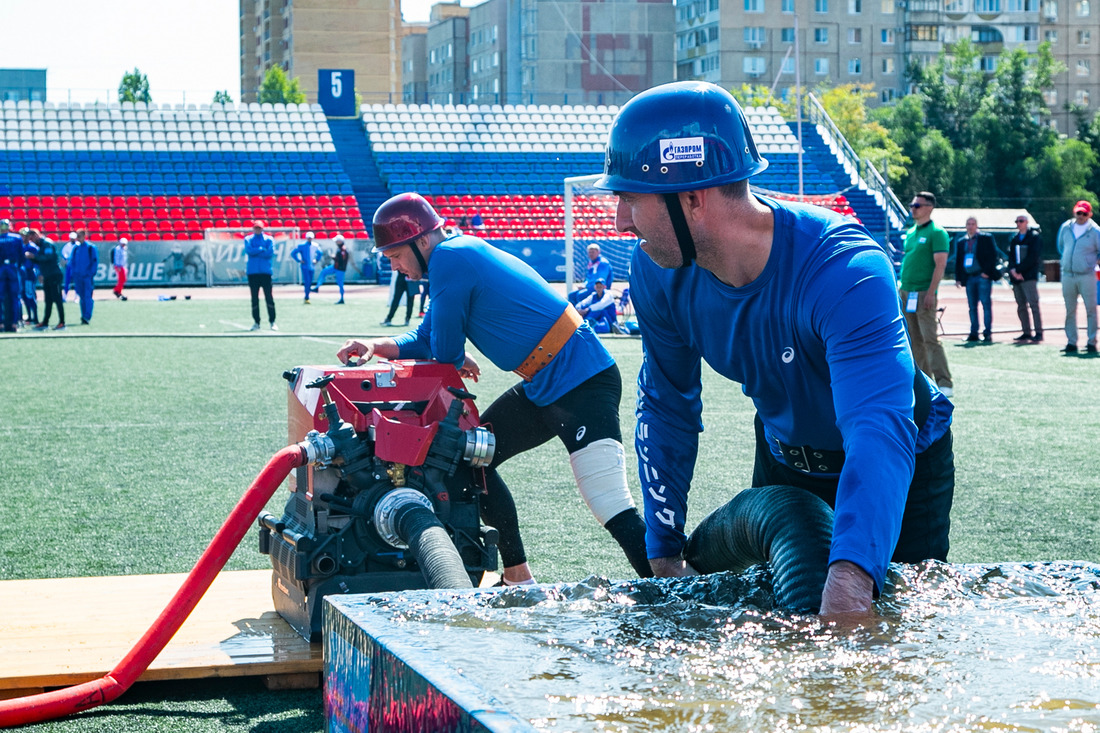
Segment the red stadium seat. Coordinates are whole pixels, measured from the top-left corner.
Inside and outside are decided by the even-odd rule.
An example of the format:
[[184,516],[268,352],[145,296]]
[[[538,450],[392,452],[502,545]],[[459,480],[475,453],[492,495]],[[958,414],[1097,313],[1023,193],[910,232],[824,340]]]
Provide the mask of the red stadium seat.
[[193,207],[196,205],[194,196],[183,195],[181,198],[181,206],[184,208]]
[[157,224],[157,229],[162,232],[168,232],[172,230],[172,222],[168,220],[160,220]]
[[176,207],[180,207],[181,203],[181,198],[177,195],[167,196],[167,206],[170,208]]
[[188,236],[192,240],[201,240],[205,238],[204,232],[193,232]]

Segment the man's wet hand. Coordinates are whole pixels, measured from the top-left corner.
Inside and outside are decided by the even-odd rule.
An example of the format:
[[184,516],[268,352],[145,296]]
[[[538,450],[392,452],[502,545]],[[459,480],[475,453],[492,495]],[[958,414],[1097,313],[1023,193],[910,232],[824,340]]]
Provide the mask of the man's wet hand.
[[857,565],[848,561],[839,561],[830,565],[822,596],[820,616],[832,619],[856,619],[872,615],[872,606],[874,583],[870,575]]
[[700,575],[697,571],[681,557],[669,557],[667,558],[650,558],[649,562],[654,573],[655,577],[686,577]]

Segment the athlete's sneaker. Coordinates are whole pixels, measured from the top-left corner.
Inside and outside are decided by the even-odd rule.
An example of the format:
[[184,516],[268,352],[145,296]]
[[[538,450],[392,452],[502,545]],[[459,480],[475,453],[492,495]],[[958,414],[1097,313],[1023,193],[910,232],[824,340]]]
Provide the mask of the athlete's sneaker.
[[939,386],[938,388],[941,393],[946,397],[951,398],[953,397],[953,387],[947,386]]
[[1099,352],[1096,344],[1086,344],[1086,353],[1088,354],[1095,355]]
[[1069,354],[1078,354],[1078,347],[1074,344],[1067,344],[1067,346],[1061,350],[1062,353]]
[[307,298],[306,297],[303,301],[303,304],[307,305],[311,304],[311,301]]
[[378,325],[389,327],[393,326],[392,322],[388,319],[383,321]]
[[274,323],[270,323],[270,330],[273,331],[277,331],[279,330],[278,326]]
[[339,300],[334,303],[337,305],[345,304],[345,301],[342,299]]
[[256,331],[260,330],[260,326],[261,327],[259,323],[254,323],[249,330],[252,331]]
[[66,325],[64,323],[60,323],[53,327],[53,330],[57,331],[66,329]]
[[128,297],[124,295],[121,295],[120,298],[121,302],[122,300],[123,302],[128,301]]
[[1029,342],[1033,340],[1033,335],[1025,333],[1018,336],[1012,340],[1017,343],[1022,343]]
[[33,327],[33,330],[38,331],[44,331],[49,328],[48,324],[43,323],[39,323]]
[[86,319],[82,318],[81,320],[81,324],[84,325],[89,325],[89,321]]

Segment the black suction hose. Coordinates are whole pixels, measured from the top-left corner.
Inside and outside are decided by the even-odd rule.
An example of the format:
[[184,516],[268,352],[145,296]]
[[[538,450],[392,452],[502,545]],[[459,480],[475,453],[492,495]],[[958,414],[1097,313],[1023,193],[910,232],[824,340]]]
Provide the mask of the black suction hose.
[[415,502],[407,502],[394,511],[394,526],[398,535],[408,544],[420,567],[429,588],[435,589],[456,588],[469,588],[473,586],[462,559],[443,525],[431,510]]
[[781,485],[746,489],[737,494],[732,500],[706,517],[690,535],[684,557],[700,573],[727,571],[740,572],[755,564],[770,563],[776,606],[795,611],[818,612],[827,573],[833,522],[833,510],[822,500],[804,489]]

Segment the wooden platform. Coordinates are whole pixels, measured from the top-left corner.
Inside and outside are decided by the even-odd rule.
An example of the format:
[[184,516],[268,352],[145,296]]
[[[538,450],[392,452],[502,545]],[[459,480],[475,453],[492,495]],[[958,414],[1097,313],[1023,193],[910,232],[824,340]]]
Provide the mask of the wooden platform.
[[[0,582],[0,657],[5,661],[0,676],[0,700],[100,678],[121,660],[166,605],[183,581],[184,574],[53,579]],[[321,643],[309,644],[275,613],[270,592],[271,570],[222,572],[183,626],[139,681],[247,676],[263,676],[271,689],[319,686],[322,667]]]

